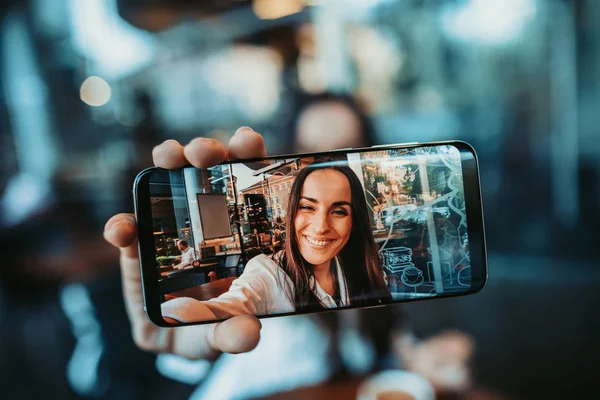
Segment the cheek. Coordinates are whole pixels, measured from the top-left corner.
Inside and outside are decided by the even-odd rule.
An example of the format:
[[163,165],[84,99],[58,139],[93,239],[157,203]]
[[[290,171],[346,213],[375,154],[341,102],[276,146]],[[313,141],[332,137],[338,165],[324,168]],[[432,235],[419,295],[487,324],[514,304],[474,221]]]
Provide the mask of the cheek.
[[298,214],[295,219],[294,222],[294,228],[297,234],[302,230],[308,225],[308,221],[306,217],[305,217],[300,214]]
[[352,231],[352,224],[351,220],[347,221],[345,220],[341,220],[336,223],[336,231],[340,237],[341,240],[346,241],[348,240],[350,235]]

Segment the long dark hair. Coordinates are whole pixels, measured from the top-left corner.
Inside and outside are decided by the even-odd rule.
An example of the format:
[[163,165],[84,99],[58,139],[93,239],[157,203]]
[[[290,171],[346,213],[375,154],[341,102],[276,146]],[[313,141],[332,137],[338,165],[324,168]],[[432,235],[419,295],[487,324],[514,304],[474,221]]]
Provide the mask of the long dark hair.
[[351,306],[361,306],[391,301],[391,295],[384,281],[382,263],[374,239],[370,222],[367,204],[361,182],[345,160],[326,159],[313,162],[301,170],[295,179],[291,190],[287,213],[285,250],[279,260],[280,267],[285,271],[292,283],[292,287],[285,287],[289,297],[294,303],[297,310],[316,308],[320,306],[313,293],[316,280],[311,281],[313,274],[313,267],[301,256],[295,226],[295,220],[298,210],[303,185],[308,175],[318,170],[330,169],[342,173],[349,182],[351,190],[352,224],[352,230],[348,241],[338,255],[338,259],[344,273]]

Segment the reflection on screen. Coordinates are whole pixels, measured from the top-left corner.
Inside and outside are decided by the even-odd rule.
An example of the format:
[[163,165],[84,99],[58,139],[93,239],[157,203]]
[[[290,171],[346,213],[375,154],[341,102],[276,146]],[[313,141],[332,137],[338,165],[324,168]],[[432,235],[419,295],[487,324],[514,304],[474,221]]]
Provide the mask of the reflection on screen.
[[157,267],[163,314],[171,321],[188,322],[223,318],[245,312],[261,315],[365,305],[397,300],[428,297],[466,291],[471,285],[468,238],[460,153],[454,146],[436,146],[411,149],[372,151],[325,159],[305,157],[223,165],[204,170],[190,168],[171,172],[169,179],[159,178],[150,179]]

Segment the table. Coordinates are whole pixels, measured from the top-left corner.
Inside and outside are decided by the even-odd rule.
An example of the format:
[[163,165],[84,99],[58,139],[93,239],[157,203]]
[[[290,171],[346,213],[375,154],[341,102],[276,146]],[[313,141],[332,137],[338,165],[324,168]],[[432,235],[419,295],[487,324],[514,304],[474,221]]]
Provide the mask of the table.
[[[303,387],[285,392],[281,392],[270,396],[254,398],[256,400],[302,400],[306,399],[315,400],[330,400],[334,399],[353,400],[356,398],[359,387],[369,375],[362,376],[347,376],[335,379],[325,383],[312,386]],[[474,388],[463,394],[436,394],[436,400],[515,400],[510,397],[496,391],[476,385]]]
[[189,267],[179,270],[172,271],[167,273],[167,277],[169,278],[174,276],[178,276],[182,274],[198,272],[209,272],[216,267],[220,265],[218,262],[201,262],[198,267]]
[[238,255],[239,255],[243,254],[238,250],[233,250],[235,251],[224,251],[218,252],[214,255],[219,256]]
[[160,277],[164,277],[176,270],[174,270],[172,265],[168,264],[169,265],[165,265],[159,266],[159,271]]
[[318,400],[346,399],[351,400],[356,399],[358,388],[364,378],[361,377],[354,377],[350,378],[338,379],[318,385],[303,387],[293,390],[285,392],[281,392],[270,396],[258,398],[256,399],[265,400],[303,400],[305,399]]
[[165,300],[169,300],[180,297],[186,297],[193,298],[200,301],[205,301],[219,296],[228,291],[232,283],[238,277],[226,277],[228,278],[219,279],[215,281],[199,285],[192,288],[185,289],[170,293],[164,295]]

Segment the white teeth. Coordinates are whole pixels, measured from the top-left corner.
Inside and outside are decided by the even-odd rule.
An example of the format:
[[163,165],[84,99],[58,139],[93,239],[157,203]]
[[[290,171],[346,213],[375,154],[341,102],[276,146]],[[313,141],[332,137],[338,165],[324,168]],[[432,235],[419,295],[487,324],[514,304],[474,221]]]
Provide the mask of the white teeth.
[[317,241],[312,239],[307,236],[304,236],[310,244],[317,246],[324,246],[330,243],[331,241],[332,240],[324,241]]

